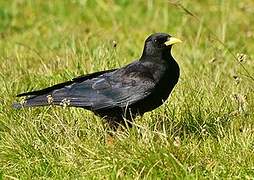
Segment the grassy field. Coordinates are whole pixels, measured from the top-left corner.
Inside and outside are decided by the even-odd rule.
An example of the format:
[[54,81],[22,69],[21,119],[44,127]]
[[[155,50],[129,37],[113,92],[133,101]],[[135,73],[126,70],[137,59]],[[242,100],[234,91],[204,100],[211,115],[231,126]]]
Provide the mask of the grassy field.
[[[0,179],[88,179],[161,179],[186,179],[254,178],[254,52],[254,4],[252,0],[239,1],[235,0],[179,1],[177,6],[166,0],[139,0],[135,1],[121,0],[68,0],[56,0],[52,1],[38,0],[0,0],[0,170]],[[15,95],[21,92],[38,89],[67,80],[79,75],[122,66],[141,56],[144,41],[152,32],[166,32],[182,39],[184,43],[174,46],[173,53],[181,68],[180,80],[170,98],[163,106],[136,119],[133,129],[126,129],[116,132],[113,145],[105,143],[109,130],[104,121],[83,109],[51,107],[15,110],[10,105],[16,100]]]

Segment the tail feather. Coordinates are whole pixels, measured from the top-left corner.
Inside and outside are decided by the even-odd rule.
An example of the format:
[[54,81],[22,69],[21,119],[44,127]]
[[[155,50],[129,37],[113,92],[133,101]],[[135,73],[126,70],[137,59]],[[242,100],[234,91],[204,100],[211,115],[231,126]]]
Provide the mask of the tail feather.
[[21,103],[15,102],[12,104],[12,107],[15,109],[21,109],[23,107]]
[[79,107],[90,109],[92,105],[92,102],[88,100],[90,99],[86,97],[84,97],[72,98],[68,96],[64,97],[65,96],[57,97],[53,97],[53,99],[51,95],[41,95],[39,96],[33,96],[31,99],[30,97],[26,99],[22,102],[18,103],[18,102],[13,103],[12,107],[15,109],[19,109],[27,107],[28,107],[47,106],[52,105],[66,106]]
[[[84,82],[87,80],[95,78],[105,73],[107,73],[115,71],[117,69],[113,69],[111,70],[107,70],[93,73],[82,76],[80,76],[69,81],[68,81],[48,87],[40,90],[22,93],[17,95],[17,97],[20,97],[25,96],[25,101],[20,103],[17,102],[12,105],[14,109],[19,109],[23,107],[45,106],[53,104],[54,105],[61,105],[65,106],[65,104],[68,106],[82,107],[85,108],[90,109],[93,104],[93,102],[94,98],[81,96],[81,91],[83,95],[87,93],[82,91],[84,90],[86,85],[82,84],[85,86],[81,88],[80,93],[78,89],[75,96],[72,92],[70,94],[70,86]],[[54,97],[52,98],[51,94],[53,94]],[[91,89],[91,86],[90,88],[87,89]],[[88,86],[90,85],[89,83]]]
[[22,101],[24,102],[16,102],[12,104],[14,105],[12,105],[14,109],[20,109],[24,107],[30,107],[39,106],[43,106],[50,105],[50,102],[46,95],[43,95],[39,96],[32,96],[24,100]]

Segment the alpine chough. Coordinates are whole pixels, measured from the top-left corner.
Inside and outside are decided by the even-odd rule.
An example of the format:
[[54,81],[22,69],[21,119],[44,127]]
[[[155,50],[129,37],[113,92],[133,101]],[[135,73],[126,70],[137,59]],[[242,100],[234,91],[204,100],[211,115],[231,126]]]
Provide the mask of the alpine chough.
[[77,77],[69,81],[54,85],[45,89],[19,94],[17,97],[25,96],[25,100],[21,103],[14,103],[13,108],[55,105],[85,108],[95,113],[95,114],[108,120],[109,124],[114,126],[120,123],[126,122],[124,119],[128,120],[127,122],[131,122],[137,115],[141,115],[158,107],[164,103],[176,84],[177,84],[180,73],[178,64],[171,55],[171,51],[172,45],[181,41],[165,33],[154,33],[147,38],[144,45],[143,53],[139,59],[121,68],[97,72]]

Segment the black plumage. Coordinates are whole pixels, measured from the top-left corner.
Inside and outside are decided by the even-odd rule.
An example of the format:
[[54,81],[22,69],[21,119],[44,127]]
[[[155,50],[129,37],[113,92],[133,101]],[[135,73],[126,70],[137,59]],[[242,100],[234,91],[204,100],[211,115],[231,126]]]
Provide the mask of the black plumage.
[[156,33],[151,35],[146,39],[143,53],[140,59],[122,68],[103,71],[81,76],[69,81],[46,88],[41,90],[29,92],[17,95],[18,97],[22,96],[26,96],[24,103],[14,103],[14,108],[39,106],[56,105],[79,107],[93,111],[95,114],[105,118],[113,125],[124,122],[124,118],[130,121],[138,115],[143,115],[145,112],[150,111],[160,106],[167,98],[178,81],[179,75],[179,67],[171,54],[171,46],[181,40],[174,38],[167,34],[163,33]]

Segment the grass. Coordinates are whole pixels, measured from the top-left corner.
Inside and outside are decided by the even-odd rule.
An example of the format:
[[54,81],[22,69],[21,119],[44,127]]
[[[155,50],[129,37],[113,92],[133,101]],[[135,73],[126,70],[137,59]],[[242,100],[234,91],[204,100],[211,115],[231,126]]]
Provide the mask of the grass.
[[[0,161],[0,179],[144,179],[202,179],[239,178],[250,179],[254,178],[254,84],[253,80],[254,72],[253,56],[254,48],[254,34],[253,23],[254,3],[250,0],[242,2],[234,0],[222,1],[180,1],[185,8],[195,14],[196,18],[179,6],[175,6],[169,1],[158,0],[138,1],[117,0],[103,1],[68,0],[44,1],[21,0],[7,1],[1,0],[0,5]],[[134,127],[130,129],[125,129],[116,133],[113,146],[104,142],[109,130],[103,121],[89,112],[81,109],[51,107],[15,110],[10,106],[15,100],[15,95],[22,92],[41,88],[58,83],[82,74],[123,66],[141,55],[144,39],[153,32],[167,32],[181,39],[185,42],[173,48],[173,54],[181,68],[181,78],[170,98],[163,106],[136,119]]]

